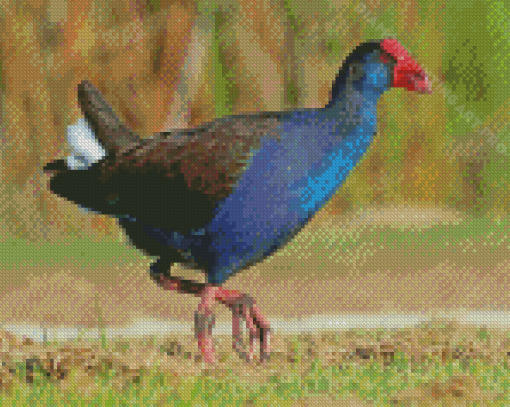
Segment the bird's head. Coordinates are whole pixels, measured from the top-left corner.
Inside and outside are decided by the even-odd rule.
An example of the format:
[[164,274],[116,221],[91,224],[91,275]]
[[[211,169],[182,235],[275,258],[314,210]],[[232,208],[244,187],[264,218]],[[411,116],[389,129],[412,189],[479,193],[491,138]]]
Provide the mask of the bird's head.
[[374,101],[386,91],[393,87],[401,87],[413,92],[426,93],[431,93],[431,89],[427,75],[397,40],[387,39],[377,41],[365,42],[354,49],[346,59],[334,82],[332,89],[331,100],[328,105],[329,108],[347,92],[353,91],[362,92],[364,97]]

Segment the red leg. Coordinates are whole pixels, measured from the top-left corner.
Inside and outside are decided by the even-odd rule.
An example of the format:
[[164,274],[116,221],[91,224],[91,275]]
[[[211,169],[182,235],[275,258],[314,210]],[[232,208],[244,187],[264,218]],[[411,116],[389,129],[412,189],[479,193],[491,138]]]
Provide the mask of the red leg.
[[161,275],[159,276],[158,284],[167,290],[177,291],[181,293],[196,295],[201,298],[201,302],[195,314],[195,335],[198,341],[199,348],[203,357],[206,362],[210,363],[214,362],[214,347],[212,339],[212,331],[215,322],[215,318],[212,310],[214,303],[215,295],[215,291],[218,287],[212,285],[200,283],[194,281],[184,280],[177,277],[172,277]]
[[[235,291],[225,290],[218,286],[185,280],[175,277],[160,276],[158,283],[165,289],[199,296],[202,300],[195,315],[195,331],[204,360],[214,362],[214,348],[212,340],[212,329],[214,325],[214,315],[212,311],[214,300],[218,301],[230,308],[233,314],[233,348],[248,362],[253,360],[254,342],[258,338],[260,342],[260,361],[263,362],[269,359],[270,349],[270,324],[263,316],[253,299],[245,294]],[[250,337],[250,343],[248,352],[244,351],[244,346],[241,336],[241,318],[245,321]]]
[[180,293],[188,294],[192,294],[198,297],[202,297],[202,292],[206,285],[207,284],[197,282],[195,281],[185,280],[178,277],[172,277],[161,275],[156,281],[158,285],[159,285],[166,290],[178,291]]
[[197,311],[195,313],[195,334],[198,341],[199,348],[206,363],[212,363],[216,360],[214,356],[215,352],[212,336],[212,331],[215,321],[215,317],[212,311],[215,297],[215,291],[219,288],[211,285],[206,285],[202,292],[202,299]]

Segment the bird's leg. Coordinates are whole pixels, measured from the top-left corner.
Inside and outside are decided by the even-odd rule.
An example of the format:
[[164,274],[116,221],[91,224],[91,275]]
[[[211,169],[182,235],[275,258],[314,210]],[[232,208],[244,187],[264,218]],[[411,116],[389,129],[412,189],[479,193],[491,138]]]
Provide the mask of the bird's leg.
[[[214,324],[214,316],[211,309],[215,300],[230,308],[233,314],[232,320],[233,324],[233,348],[244,358],[248,361],[253,360],[254,342],[258,338],[260,342],[260,361],[263,362],[269,359],[270,351],[270,324],[263,316],[253,299],[247,295],[234,290],[225,290],[218,286],[211,284],[206,284],[171,276],[167,272],[171,265],[170,260],[160,259],[151,265],[151,276],[162,288],[188,294],[192,294],[201,298],[201,303],[195,315],[195,332],[199,342],[200,349],[206,361],[214,361],[214,350],[211,337]],[[247,353],[244,349],[244,344],[241,338],[241,319],[244,319],[250,335],[250,347]]]
[[216,295],[216,291],[221,288],[207,283],[202,291],[201,300],[198,309],[195,313],[195,334],[198,341],[199,348],[206,363],[213,363],[215,359],[214,355],[215,351],[212,336],[212,332],[215,322],[215,317],[212,310],[213,310],[214,302]]
[[172,264],[171,260],[165,258],[161,258],[152,264],[150,270],[151,276],[163,289],[176,291],[187,294],[192,294],[200,297],[201,299],[198,309],[195,313],[195,334],[198,341],[199,348],[205,361],[208,363],[214,362],[214,345],[212,339],[212,331],[215,321],[215,317],[212,311],[216,294],[215,293],[220,287],[210,284],[206,284],[171,276],[168,271]]
[[[215,293],[215,299],[230,308],[233,314],[232,324],[233,322],[233,348],[248,362],[253,359],[254,343],[257,338],[260,340],[260,361],[263,362],[269,359],[270,351],[270,323],[262,315],[254,300],[245,294],[233,290],[231,291],[224,290],[219,286]],[[241,317],[245,320],[250,336],[250,346],[247,354],[243,342],[241,338]]]
[[182,279],[178,277],[171,276],[168,272],[173,262],[166,258],[161,258],[151,264],[150,269],[151,278],[159,285],[166,290],[178,291],[179,293],[192,294],[201,298],[205,284],[195,281]]

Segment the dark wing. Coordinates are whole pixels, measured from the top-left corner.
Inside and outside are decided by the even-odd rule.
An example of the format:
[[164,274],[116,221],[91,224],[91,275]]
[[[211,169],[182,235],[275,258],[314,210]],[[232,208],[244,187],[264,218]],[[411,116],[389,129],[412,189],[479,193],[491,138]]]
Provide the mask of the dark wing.
[[111,193],[109,197],[115,202],[115,210],[117,214],[127,214],[153,226],[183,232],[202,227],[214,217],[214,210],[219,202],[232,192],[238,179],[242,176],[253,152],[257,150],[265,137],[278,139],[277,129],[280,114],[267,114],[231,116],[194,129],[160,133],[121,154],[110,155],[101,163],[100,176],[103,185],[107,185]]

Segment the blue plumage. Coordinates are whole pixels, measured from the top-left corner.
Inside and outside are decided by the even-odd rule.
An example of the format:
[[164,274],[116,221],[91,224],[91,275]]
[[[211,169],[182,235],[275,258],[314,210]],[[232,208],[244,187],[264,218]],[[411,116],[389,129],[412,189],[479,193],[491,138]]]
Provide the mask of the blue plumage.
[[[223,291],[219,286],[238,271],[263,259],[287,243],[333,195],[360,161],[372,142],[377,129],[376,108],[379,97],[391,87],[399,86],[422,92],[428,90],[427,77],[397,41],[390,40],[361,44],[346,60],[332,87],[331,98],[325,108],[226,117],[193,129],[161,133],[144,141],[123,123],[92,84],[85,82],[79,85],[78,99],[86,120],[69,129],[68,140],[73,152],[66,161],[58,160],[47,165],[44,170],[53,175],[50,184],[51,191],[89,210],[116,217],[135,246],[149,255],[160,257],[151,267],[151,275],[162,287],[201,296],[202,302],[197,312],[196,327],[200,345],[207,361],[212,350],[209,338],[212,327],[210,304],[215,299],[232,308],[234,321],[241,315],[248,321],[251,334],[261,338],[261,354],[268,353],[269,324],[245,294]],[[204,285],[172,277],[168,271],[175,262],[188,264],[206,273],[208,282]]]

